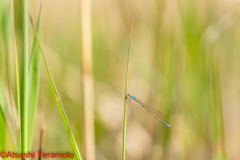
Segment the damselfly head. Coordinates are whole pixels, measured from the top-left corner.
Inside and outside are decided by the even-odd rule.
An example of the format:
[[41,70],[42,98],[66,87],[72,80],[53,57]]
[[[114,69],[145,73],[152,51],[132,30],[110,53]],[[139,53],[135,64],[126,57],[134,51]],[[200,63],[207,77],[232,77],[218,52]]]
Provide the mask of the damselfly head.
[[126,97],[126,102],[129,103],[131,102],[131,99],[128,93]]

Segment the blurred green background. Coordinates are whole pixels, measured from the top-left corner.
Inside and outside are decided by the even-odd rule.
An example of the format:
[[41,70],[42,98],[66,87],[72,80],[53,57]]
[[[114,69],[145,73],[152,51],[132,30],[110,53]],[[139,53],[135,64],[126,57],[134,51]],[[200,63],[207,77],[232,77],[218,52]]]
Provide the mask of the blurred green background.
[[[132,102],[127,104],[127,123],[126,160],[187,160],[226,159],[237,160],[240,156],[240,115],[240,62],[240,14],[239,10],[240,4],[238,0],[213,1],[201,0],[194,1],[188,0],[140,0],[92,0],[91,4],[92,62],[93,67],[95,131],[96,160],[114,160],[121,159],[122,147],[123,112],[127,55],[130,33],[131,18],[134,17],[134,24],[129,69],[128,92],[148,104],[160,110],[163,114],[162,120],[171,125],[170,129],[158,121],[136,103]],[[63,0],[42,0],[42,43],[48,63],[60,95],[74,135],[82,152],[82,106],[82,58],[81,5],[80,1],[74,0],[69,1]],[[38,150],[40,130],[42,125],[46,126],[43,152],[72,152],[71,145],[48,79],[45,67],[41,59],[41,71],[39,101],[34,143],[34,151]],[[16,103],[16,96],[14,48],[13,33],[18,34],[18,28],[17,15],[15,15],[15,28],[14,24],[14,13],[19,6],[13,7],[13,1],[0,0],[1,35],[0,39],[1,67],[0,83],[1,87],[1,103],[8,118],[12,113],[7,107],[11,103]],[[28,1],[28,9],[36,24],[40,4],[40,0]],[[9,80],[15,102],[9,102],[7,81]],[[15,141],[18,135],[14,130],[15,122],[9,118],[9,124]],[[32,30],[29,26],[29,51],[31,50],[34,35]],[[5,34],[7,29],[9,34]]]

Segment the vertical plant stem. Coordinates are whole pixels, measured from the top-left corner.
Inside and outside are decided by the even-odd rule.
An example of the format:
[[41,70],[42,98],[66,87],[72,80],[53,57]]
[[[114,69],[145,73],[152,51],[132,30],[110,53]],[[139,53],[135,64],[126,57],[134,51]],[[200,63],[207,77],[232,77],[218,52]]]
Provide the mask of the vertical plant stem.
[[125,89],[125,93],[124,108],[124,113],[123,128],[123,141],[122,156],[122,160],[125,160],[125,151],[126,135],[126,119],[127,113],[126,102],[127,90],[128,78],[128,74],[129,64],[130,54],[131,42],[132,36],[133,24],[134,18],[132,17],[131,31],[130,35],[130,39],[128,52],[127,67],[126,74]]
[[[40,137],[40,141],[39,150],[41,154],[42,151],[43,143],[44,139],[44,135],[46,127],[43,125],[41,131]],[[43,156],[39,156],[39,160],[41,160],[41,157]]]
[[15,52],[15,62],[16,76],[16,80],[17,94],[17,105],[19,117],[20,119],[20,91],[19,76],[19,69],[18,58],[17,49],[16,38],[14,34],[14,38]]
[[21,137],[21,145],[20,149],[21,153],[23,153],[27,152],[27,128],[28,106],[28,63],[28,32],[27,13],[27,0],[22,0],[22,20],[23,18],[22,25],[22,40],[23,44],[22,59],[22,72],[21,91],[20,109],[20,113]]
[[90,160],[94,160],[95,158],[95,137],[94,116],[94,82],[92,74],[92,49],[91,18],[91,0],[81,0],[81,8],[82,14],[81,12],[82,28],[82,82],[83,104],[83,143],[84,153],[84,159]]
[[212,159],[218,159],[225,160],[227,159],[225,147],[225,142],[224,127],[224,123],[222,107],[221,92],[219,78],[219,74],[217,61],[214,53],[213,46],[212,48],[212,53],[210,54],[211,58],[211,62],[210,60],[211,66],[210,65],[211,73],[211,89],[210,87],[211,93],[211,105],[212,113],[211,111],[213,133],[214,147],[215,148],[213,148],[215,152],[213,156],[215,157]]

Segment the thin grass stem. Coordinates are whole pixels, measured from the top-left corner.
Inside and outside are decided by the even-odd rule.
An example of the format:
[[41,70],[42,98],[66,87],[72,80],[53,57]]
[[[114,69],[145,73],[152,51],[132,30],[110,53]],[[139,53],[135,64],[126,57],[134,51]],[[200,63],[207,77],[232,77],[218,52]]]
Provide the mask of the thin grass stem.
[[84,159],[91,160],[95,160],[95,127],[94,106],[94,88],[93,67],[93,60],[92,55],[93,57],[92,48],[92,33],[91,10],[91,1],[89,0],[81,0],[81,21],[82,53],[82,76],[81,74],[82,82],[82,93],[83,105],[82,109],[83,113],[83,128],[82,132],[83,146]]
[[123,141],[122,156],[122,160],[125,160],[125,152],[126,136],[126,119],[127,113],[126,102],[127,92],[128,78],[129,62],[130,57],[131,41],[132,37],[133,25],[134,18],[132,17],[131,31],[130,35],[130,39],[128,52],[127,67],[126,73],[125,88],[124,106],[124,113],[123,128]]
[[[41,129],[40,138],[39,151],[41,154],[43,146],[44,136],[46,128],[46,127],[44,124]],[[39,160],[41,160],[42,156],[39,156]]]
[[21,89],[21,93],[20,98],[21,96],[20,103],[20,113],[21,139],[21,143],[20,152],[23,153],[27,152],[27,128],[28,110],[28,30],[27,11],[27,0],[22,0],[22,20],[23,18],[22,25],[22,40],[23,44],[22,61],[22,74]]
[[18,57],[17,48],[16,39],[14,35],[15,54],[15,68],[16,72],[15,70],[16,74],[16,79],[17,93],[17,105],[19,116],[20,119],[20,91],[19,76],[19,70]]

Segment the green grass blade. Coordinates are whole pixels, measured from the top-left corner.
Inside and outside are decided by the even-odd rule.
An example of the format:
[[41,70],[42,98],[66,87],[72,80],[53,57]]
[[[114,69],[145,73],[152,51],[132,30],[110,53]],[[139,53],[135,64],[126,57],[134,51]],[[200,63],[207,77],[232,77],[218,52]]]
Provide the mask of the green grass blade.
[[[14,48],[15,64],[15,72],[16,90],[17,102],[18,118],[19,123],[20,121],[20,83],[19,62],[18,52],[16,36],[16,32],[14,32]],[[20,150],[20,146],[21,136],[20,137],[21,130],[19,129],[18,128],[17,139],[16,143],[18,150]]]
[[[6,79],[6,84],[8,92],[9,102],[10,109],[12,110],[13,104],[12,89],[13,71],[13,65],[11,48],[10,44],[11,38],[10,19],[11,19],[10,14],[10,3],[6,1],[3,3],[2,4],[1,9],[2,15],[1,28],[3,40],[3,44],[6,45],[2,48],[5,48],[5,61]],[[12,118],[13,120],[13,115]]]
[[[39,92],[40,72],[40,52],[36,39],[34,39],[32,51],[29,64],[28,87],[28,107],[28,151],[31,151],[32,149],[34,137],[34,133],[35,127],[36,117],[38,101]],[[36,29],[38,37],[40,38],[41,32],[41,6],[40,8],[39,15]]]
[[64,109],[59,95],[56,87],[51,74],[43,52],[43,50],[41,46],[35,30],[33,26],[33,23],[31,18],[30,16],[31,25],[34,32],[35,37],[39,48],[42,55],[47,72],[52,88],[58,105],[60,112],[66,128],[68,133],[71,144],[75,154],[77,160],[82,160],[82,158],[80,152],[78,148],[75,140],[71,130],[70,125],[68,120]]
[[[4,1],[0,1],[0,15],[1,19],[0,26],[0,35],[1,33],[0,42],[0,49],[1,47],[0,54],[0,102],[2,106],[5,113],[9,113],[8,112],[7,103],[5,90],[4,83],[5,85],[4,63],[4,55],[5,55],[3,50],[1,49],[4,48],[4,32],[7,32],[3,29],[6,28],[3,26],[5,22],[3,20],[6,15],[6,9],[7,11],[6,2]],[[7,118],[9,118],[8,114],[6,114]]]
[[16,37],[14,36],[15,53],[15,70],[16,74],[15,72],[16,76],[16,80],[17,94],[17,107],[19,115],[19,119],[20,117],[20,91],[19,76],[19,68],[18,59],[17,46],[16,41]]
[[[4,112],[7,112],[7,104],[5,92],[4,87],[4,77],[2,71],[2,65],[0,65],[0,101],[2,105]],[[2,62],[2,55],[3,55],[0,51],[1,56],[0,54],[0,62]]]
[[27,0],[22,0],[22,11],[23,9],[22,15],[23,19],[22,26],[22,40],[23,44],[22,59],[22,71],[21,82],[20,107],[20,121],[21,139],[21,143],[20,152],[23,153],[27,152],[27,130],[28,102],[28,30],[27,11]]
[[[5,115],[1,106],[0,104],[0,136],[1,134],[0,139],[0,150],[2,154],[2,151],[5,151],[6,153],[10,151],[10,152],[14,152],[18,153],[16,146],[12,137],[12,135],[9,128]],[[8,158],[6,159],[10,159],[12,158]]]
[[126,118],[127,112],[126,103],[127,89],[128,79],[128,75],[129,61],[130,57],[131,41],[132,37],[133,23],[134,19],[132,17],[131,31],[130,40],[128,52],[127,67],[126,74],[125,89],[125,93],[124,108],[124,113],[123,128],[123,141],[122,156],[122,160],[125,160],[125,152],[126,136]]
[[227,159],[226,152],[225,142],[224,123],[222,107],[221,91],[220,87],[218,66],[217,61],[215,55],[212,50],[212,53],[210,54],[211,58],[210,63],[210,72],[211,80],[210,97],[212,123],[213,135],[213,139],[216,147],[214,147],[214,159],[218,159],[225,160]]
[[5,91],[7,100],[8,107],[1,101],[3,109],[6,114],[13,136],[14,140],[16,139],[16,135],[18,128],[19,119],[18,118],[16,109],[15,104],[15,97],[14,99],[16,84],[15,85],[14,70],[14,54],[12,44],[12,34],[11,19],[12,19],[10,10],[11,6],[10,1],[5,1],[1,4],[0,10],[1,18],[2,18],[0,23],[1,25],[0,29],[1,29],[2,36],[3,40],[3,50],[3,56],[2,58],[6,59],[2,62],[2,66],[4,67],[3,73],[4,80],[6,88],[6,90],[4,89],[1,91]]
[[[16,79],[17,95],[17,104],[19,123],[20,121],[20,86],[19,71],[18,56],[17,49],[16,38],[14,34],[14,38],[15,52],[15,67],[16,71],[15,69]],[[21,138],[20,134],[21,130],[19,129],[18,131],[17,140],[16,144],[18,149],[20,150],[20,146]]]

